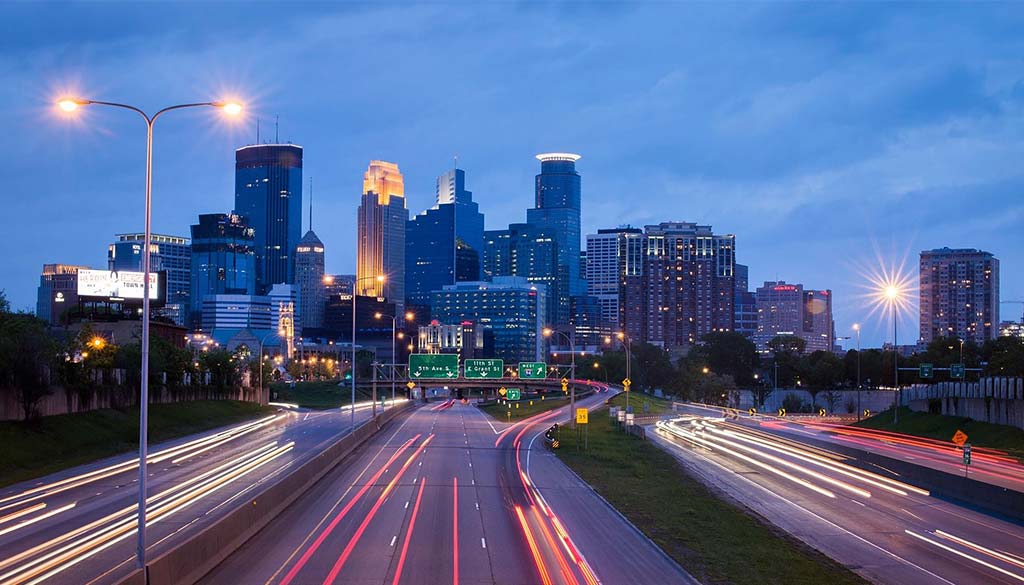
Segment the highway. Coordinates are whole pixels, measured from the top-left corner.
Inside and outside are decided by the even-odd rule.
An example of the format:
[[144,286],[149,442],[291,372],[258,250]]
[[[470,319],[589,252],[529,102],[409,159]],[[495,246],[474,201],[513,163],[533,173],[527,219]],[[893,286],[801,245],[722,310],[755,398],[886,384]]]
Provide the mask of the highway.
[[748,421],[735,421],[699,408],[689,413],[649,428],[648,438],[677,458],[692,473],[783,529],[875,583],[910,584],[937,584],[1024,583],[1024,527],[934,498],[925,490],[845,464],[848,457],[799,442],[799,433],[782,435],[774,426],[756,427]]
[[[578,584],[695,583],[692,578],[567,469],[538,439],[553,421],[568,419],[567,406],[512,424],[496,422],[471,404],[449,401],[421,406],[409,415],[391,423],[208,575],[203,583],[330,584],[544,584],[561,583]],[[600,392],[577,402],[580,407],[599,408],[610,394]]]
[[[0,493],[0,585],[47,583],[106,584],[126,575],[135,565],[138,457],[123,455],[5,488]],[[147,524],[148,553],[152,557],[225,511],[235,499],[248,494],[349,431],[350,410],[308,411],[284,408],[275,415],[151,447],[148,460],[149,488]],[[357,405],[356,424],[370,419],[371,405]]]

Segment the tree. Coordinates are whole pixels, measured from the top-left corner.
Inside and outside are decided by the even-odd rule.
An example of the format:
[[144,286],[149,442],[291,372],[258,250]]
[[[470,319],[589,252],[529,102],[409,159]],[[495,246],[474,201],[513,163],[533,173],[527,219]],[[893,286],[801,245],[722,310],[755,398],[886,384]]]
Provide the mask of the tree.
[[798,336],[792,335],[776,335],[766,345],[773,354],[787,353],[802,354],[806,347],[806,341]]
[[772,376],[776,378],[778,385],[784,387],[793,386],[798,378],[800,370],[801,355],[806,346],[806,342],[801,338],[791,335],[779,335],[770,340],[767,345],[773,355],[773,369]]
[[677,376],[677,370],[672,364],[666,351],[656,346],[645,343],[635,343],[631,346],[636,368],[632,368],[631,374],[633,379],[634,386],[645,389],[665,388],[672,388]]
[[1001,337],[988,341],[981,349],[981,357],[987,364],[984,371],[984,375],[995,376],[1024,376],[1024,339],[1017,337]]
[[199,359],[200,367],[203,371],[209,372],[212,385],[221,392],[240,385],[240,364],[234,358],[233,354],[227,350],[218,348],[211,351],[203,352]]
[[705,335],[702,339],[702,344],[695,347],[688,359],[704,364],[714,373],[732,376],[736,383],[742,386],[748,386],[754,384],[754,372],[758,365],[756,346],[742,334],[734,332],[716,332]]
[[12,389],[16,392],[26,420],[34,419],[39,402],[50,393],[48,373],[55,363],[57,354],[57,345],[47,332],[47,323],[33,315],[21,312],[12,313],[5,295],[0,292],[0,387]]

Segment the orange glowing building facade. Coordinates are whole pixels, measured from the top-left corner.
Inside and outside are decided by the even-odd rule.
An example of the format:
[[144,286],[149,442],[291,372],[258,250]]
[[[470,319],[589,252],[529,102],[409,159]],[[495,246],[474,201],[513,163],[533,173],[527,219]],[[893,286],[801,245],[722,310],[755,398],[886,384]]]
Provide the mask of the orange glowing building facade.
[[[404,181],[396,163],[377,160],[372,160],[364,176],[362,200],[358,212],[357,241],[357,293],[362,296],[383,297],[395,303],[397,312],[404,310],[405,286],[405,231],[408,218],[404,194]],[[386,276],[382,283],[377,280],[378,275]]]

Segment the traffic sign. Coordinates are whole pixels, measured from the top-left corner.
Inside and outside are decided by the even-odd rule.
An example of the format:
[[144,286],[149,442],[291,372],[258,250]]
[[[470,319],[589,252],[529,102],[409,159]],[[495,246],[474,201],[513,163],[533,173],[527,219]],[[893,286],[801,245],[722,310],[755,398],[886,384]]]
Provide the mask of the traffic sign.
[[960,430],[958,429],[952,438],[952,442],[958,446],[962,447],[968,439],[968,435]]
[[627,413],[625,416],[625,421],[627,425],[628,426],[632,426],[634,423],[634,414],[632,413]]
[[520,362],[518,365],[518,377],[522,379],[542,379],[546,378],[546,371],[547,367],[545,363],[541,362]]
[[961,363],[950,364],[950,377],[953,379],[965,379],[965,370],[966,372],[965,364]]
[[413,379],[435,379],[450,380],[458,377],[458,354],[410,354],[409,359],[409,377]]
[[963,462],[965,466],[970,465],[971,461],[971,445],[966,443],[963,447]]
[[520,400],[521,396],[521,390],[518,388],[508,388],[506,395],[507,398],[512,401],[516,401]]
[[410,381],[405,385],[411,390],[417,385],[414,382]]
[[631,381],[628,377],[622,380],[623,387],[624,386],[628,391],[629,386],[631,386]]
[[589,411],[585,408],[576,408],[576,424],[588,424],[588,419]]
[[819,416],[821,417],[825,417],[827,414],[826,409],[824,408],[819,408]]
[[499,359],[468,359],[464,361],[464,377],[467,379],[495,379],[502,378],[504,366],[503,360]]
[[929,379],[933,377],[933,364],[929,363],[923,363],[919,365],[919,377],[923,379]]
[[750,409],[749,407],[748,414],[751,416],[755,416],[756,414],[756,408],[752,407]]
[[561,385],[564,386],[568,385],[569,381],[567,378],[563,377],[560,381]]
[[863,413],[863,417],[868,418],[871,416],[871,412],[870,409],[864,409]]
[[498,389],[498,393],[502,396],[506,396],[507,392],[507,390],[505,387],[501,387]]
[[618,421],[618,422],[622,422],[625,420],[626,414],[624,410],[620,409],[616,411],[616,417]]
[[778,411],[778,416],[781,417],[785,417],[786,415],[786,409],[784,408],[779,408]]

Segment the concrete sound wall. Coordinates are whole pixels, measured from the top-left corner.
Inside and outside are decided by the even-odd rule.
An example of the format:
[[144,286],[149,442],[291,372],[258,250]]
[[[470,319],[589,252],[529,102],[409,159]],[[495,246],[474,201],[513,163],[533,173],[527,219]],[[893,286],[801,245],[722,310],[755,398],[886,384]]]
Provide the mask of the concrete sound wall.
[[942,382],[930,385],[916,385],[903,391],[902,401],[913,410],[927,412],[937,401],[941,408],[940,414],[970,418],[974,420],[1024,428],[1024,379],[1005,377],[987,377],[975,382]]
[[[214,522],[148,563],[149,585],[192,585],[210,571],[264,527],[348,455],[379,431],[384,424],[408,410],[414,404],[410,402],[403,407],[388,410],[378,417],[377,423],[370,421],[360,426],[352,433],[340,439],[316,456],[310,459],[259,493],[246,499]],[[117,583],[119,585],[146,585],[141,569]]]

